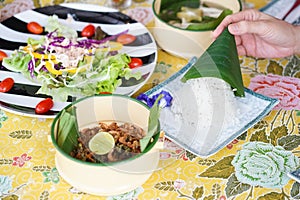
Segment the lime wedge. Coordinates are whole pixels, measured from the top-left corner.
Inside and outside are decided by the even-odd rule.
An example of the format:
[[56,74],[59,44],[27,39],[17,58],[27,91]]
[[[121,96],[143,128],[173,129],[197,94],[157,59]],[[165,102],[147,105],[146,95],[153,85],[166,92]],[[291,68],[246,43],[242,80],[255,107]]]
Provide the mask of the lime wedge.
[[114,138],[113,137],[110,133],[106,132],[98,132],[89,142],[89,149],[94,153],[99,155],[103,155],[106,154],[112,150],[115,144]]

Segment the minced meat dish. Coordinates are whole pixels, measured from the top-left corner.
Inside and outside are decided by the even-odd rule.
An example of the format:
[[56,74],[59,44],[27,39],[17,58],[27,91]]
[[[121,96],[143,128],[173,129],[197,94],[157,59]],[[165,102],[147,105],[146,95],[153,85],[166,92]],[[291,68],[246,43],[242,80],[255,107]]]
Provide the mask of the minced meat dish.
[[[78,139],[78,146],[69,154],[73,157],[84,161],[96,163],[106,163],[120,161],[134,156],[140,153],[140,144],[139,140],[143,138],[146,134],[143,129],[133,124],[128,123],[124,123],[119,126],[116,122],[106,123],[100,122],[99,125],[92,128],[86,128],[81,130],[80,135]],[[99,132],[106,132],[110,133],[113,137],[115,142],[115,146],[109,153],[102,155],[98,155],[94,153],[88,148],[88,144],[91,139]]]

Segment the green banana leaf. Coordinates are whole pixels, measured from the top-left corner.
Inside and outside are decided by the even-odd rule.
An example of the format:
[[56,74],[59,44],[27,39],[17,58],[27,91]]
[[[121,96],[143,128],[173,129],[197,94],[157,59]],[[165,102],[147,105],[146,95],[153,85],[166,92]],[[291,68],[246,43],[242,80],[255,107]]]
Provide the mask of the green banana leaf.
[[158,133],[160,127],[159,124],[160,108],[158,102],[159,104],[159,100],[163,97],[162,96],[161,94],[156,100],[154,104],[150,109],[150,112],[148,126],[148,131],[146,136],[140,140],[140,144],[141,152],[143,152],[146,148],[148,145],[150,141],[153,136],[154,135]]
[[78,140],[79,134],[77,122],[76,117],[75,109],[72,105],[72,107],[63,110],[60,116],[58,127],[57,143],[61,148],[63,151],[69,154],[78,144]]
[[200,1],[198,0],[175,0],[177,1],[173,0],[161,0],[161,7],[160,5],[161,10],[168,9],[175,11],[179,11],[183,5],[184,6],[185,6],[197,8],[200,6]]
[[230,84],[236,96],[245,97],[244,88],[240,66],[236,45],[235,40],[233,35],[229,33],[227,27],[221,34],[208,48],[200,57],[194,65],[186,72],[181,80],[182,82],[186,82],[187,80],[192,79],[203,77],[211,77],[220,78]]
[[214,30],[226,16],[231,14],[233,13],[232,10],[228,9],[224,9],[220,15],[219,14],[218,18],[205,21],[204,21],[200,23],[193,23],[189,25],[186,29],[189,30],[203,30],[201,31],[208,30]]

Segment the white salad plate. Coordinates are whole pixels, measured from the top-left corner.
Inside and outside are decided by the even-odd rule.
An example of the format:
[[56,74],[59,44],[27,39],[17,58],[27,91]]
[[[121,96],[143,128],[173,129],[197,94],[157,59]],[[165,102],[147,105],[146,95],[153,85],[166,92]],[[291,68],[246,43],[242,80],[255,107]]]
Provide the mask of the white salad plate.
[[[154,71],[157,59],[157,47],[154,38],[144,25],[132,19],[128,16],[116,10],[109,8],[100,6],[81,3],[66,3],[57,5],[44,7],[26,11],[19,13],[4,21],[0,25],[0,49],[9,55],[20,46],[26,46],[28,38],[40,39],[43,35],[30,34],[27,30],[26,26],[28,22],[35,21],[45,27],[48,18],[54,14],[58,16],[59,20],[63,22],[67,20],[67,15],[71,15],[74,20],[69,26],[79,33],[84,27],[90,23],[96,26],[100,26],[103,31],[110,35],[114,35],[128,30],[129,34],[136,36],[137,39],[131,44],[124,45],[122,49],[117,52],[122,53],[126,53],[132,57],[137,57],[143,59],[143,66],[133,69],[132,73],[140,72],[143,77],[139,80],[132,79],[126,80],[122,80],[122,85],[118,87],[114,93],[130,96],[140,89],[147,81]],[[0,81],[8,77],[12,77],[15,82],[14,87],[8,93],[0,93],[0,108],[14,113],[26,116],[44,118],[54,118],[59,111],[73,101],[75,97],[70,97],[67,102],[54,102],[54,106],[49,113],[42,115],[35,114],[35,106],[42,100],[49,96],[36,94],[41,85],[26,78],[21,74],[7,70],[0,64]]]
[[[212,106],[213,108],[209,111],[199,111],[199,107],[195,103],[201,94],[194,94],[189,84],[181,82],[181,79],[187,70],[191,68],[198,59],[195,57],[190,60],[188,64],[175,74],[160,84],[149,90],[145,94],[150,97],[158,94],[164,91],[169,92],[173,98],[172,103],[176,100],[176,108],[173,103],[170,107],[165,107],[161,109],[160,117],[161,129],[165,132],[165,136],[183,148],[200,157],[207,157],[214,154],[245,132],[269,113],[279,102],[277,99],[270,98],[254,92],[246,88],[245,89],[245,97],[233,97],[234,101],[234,109],[236,113],[233,118],[225,118],[228,107],[231,107],[231,103],[222,105]],[[198,117],[205,114],[212,116],[209,120],[202,120],[203,117]],[[204,102],[205,106],[209,107],[209,103]],[[224,105],[227,105],[227,109],[224,109]],[[217,110],[215,107],[222,108]]]

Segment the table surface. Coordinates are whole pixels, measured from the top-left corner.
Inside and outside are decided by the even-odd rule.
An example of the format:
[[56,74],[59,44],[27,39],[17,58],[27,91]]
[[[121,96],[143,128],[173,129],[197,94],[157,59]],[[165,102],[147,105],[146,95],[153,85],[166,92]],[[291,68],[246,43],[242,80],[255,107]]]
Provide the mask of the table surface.
[[[300,59],[297,55],[285,58],[277,59],[257,59],[250,57],[240,57],[244,83],[247,88],[252,83],[261,83],[259,91],[263,94],[272,91],[272,96],[281,100],[279,105],[253,127],[212,156],[205,158],[198,157],[179,147],[170,141],[165,141],[165,148],[174,152],[160,159],[170,159],[170,165],[154,173],[146,183],[129,193],[112,197],[98,197],[81,192],[64,181],[59,175],[56,169],[54,160],[55,152],[54,146],[48,141],[48,137],[52,119],[31,118],[13,114],[0,109],[0,199],[38,199],[42,200],[51,199],[170,199],[218,199],[222,200],[229,199],[290,199],[298,194],[300,190],[300,185],[290,179],[285,186],[274,189],[241,183],[236,179],[235,169],[231,163],[239,151],[243,149],[243,145],[260,142],[284,147],[284,151],[300,157],[300,140],[299,136],[300,126],[299,110],[300,100],[300,76]],[[146,87],[142,88],[142,92],[161,82],[185,65],[187,60],[173,56],[159,49],[156,68]],[[135,3],[124,12],[148,26],[154,25],[151,10],[151,0],[141,3]],[[35,7],[44,6],[56,3],[62,3],[64,0],[34,0]],[[268,1],[253,0],[247,2],[251,7],[260,8]],[[10,1],[1,1],[0,5],[2,8],[13,3]],[[99,3],[99,1],[92,1],[86,0],[87,3]]]

